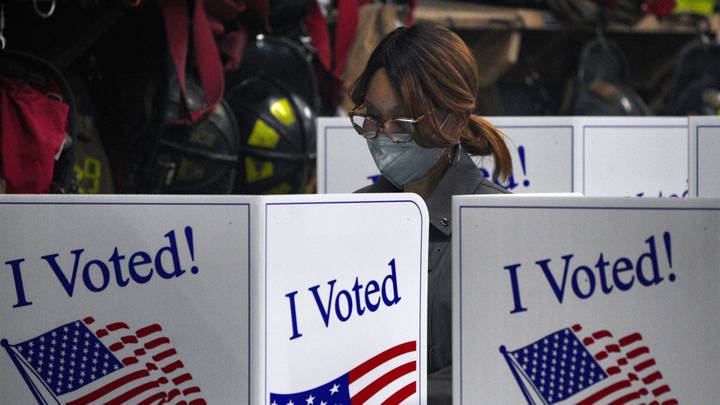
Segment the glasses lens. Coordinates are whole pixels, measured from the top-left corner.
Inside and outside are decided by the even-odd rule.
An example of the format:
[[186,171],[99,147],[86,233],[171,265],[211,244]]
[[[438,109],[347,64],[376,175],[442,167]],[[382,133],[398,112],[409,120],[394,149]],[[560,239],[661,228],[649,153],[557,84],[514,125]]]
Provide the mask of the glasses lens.
[[357,115],[353,114],[351,118],[353,126],[358,133],[363,136],[369,139],[373,138],[377,135],[377,131],[378,127],[377,122],[373,119],[369,117],[361,115]]
[[410,122],[397,120],[391,120],[386,123],[385,132],[389,138],[390,138],[395,142],[406,142],[410,141],[413,137],[414,131],[414,124]]

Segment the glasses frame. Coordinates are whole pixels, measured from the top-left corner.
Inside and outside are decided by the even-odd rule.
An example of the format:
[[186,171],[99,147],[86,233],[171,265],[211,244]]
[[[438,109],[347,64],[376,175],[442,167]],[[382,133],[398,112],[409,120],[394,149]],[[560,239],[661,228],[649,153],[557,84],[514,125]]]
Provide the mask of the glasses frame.
[[[348,113],[352,125],[357,133],[367,139],[375,139],[381,132],[395,143],[403,143],[413,141],[415,134],[415,125],[421,121],[426,116],[423,114],[416,118],[403,117],[387,118],[381,122],[375,117],[371,115],[359,113],[354,110]],[[388,121],[397,121],[408,124],[412,124],[412,131],[408,139],[394,137],[393,134],[385,132],[383,128],[384,128]],[[374,132],[366,132],[354,122],[353,117],[357,116],[372,120],[376,123],[378,130]]]

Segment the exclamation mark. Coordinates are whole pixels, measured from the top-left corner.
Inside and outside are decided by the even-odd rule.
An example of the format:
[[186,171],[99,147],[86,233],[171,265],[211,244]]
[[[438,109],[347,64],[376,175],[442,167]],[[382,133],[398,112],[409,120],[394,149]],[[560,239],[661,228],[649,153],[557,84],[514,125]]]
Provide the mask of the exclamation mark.
[[[192,228],[190,226],[186,226],[184,230],[189,250],[190,255],[193,262],[195,261],[194,245]],[[193,274],[197,274],[199,272],[199,268],[198,267],[193,265],[190,270]]]
[[[665,247],[665,249],[668,259],[669,267],[671,268],[673,267],[672,258],[671,235],[670,233],[666,231],[663,235],[663,239]],[[668,277],[669,281],[674,282],[676,278],[675,274],[674,273],[670,273]]]
[[523,186],[528,187],[530,183],[527,177],[526,165],[525,150],[524,146],[520,145],[522,146],[518,146],[518,152],[522,168],[523,174],[525,178],[524,182],[523,180]]

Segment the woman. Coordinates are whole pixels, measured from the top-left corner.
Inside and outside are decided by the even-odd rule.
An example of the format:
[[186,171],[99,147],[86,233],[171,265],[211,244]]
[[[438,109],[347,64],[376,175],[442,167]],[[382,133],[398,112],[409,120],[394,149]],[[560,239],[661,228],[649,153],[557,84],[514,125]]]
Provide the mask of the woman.
[[496,176],[506,178],[511,172],[511,159],[501,133],[488,122],[474,114],[479,81],[477,64],[471,52],[461,38],[451,31],[438,25],[421,23],[409,28],[399,28],[387,35],[372,53],[365,69],[351,89],[349,95],[355,106],[350,115],[355,130],[365,137],[374,160],[382,175],[376,183],[358,192],[414,192],[422,196],[428,206],[430,218],[428,293],[428,395],[430,404],[450,404],[452,391],[451,266],[451,195],[506,193],[504,189],[485,179],[468,154],[492,155],[496,164]]

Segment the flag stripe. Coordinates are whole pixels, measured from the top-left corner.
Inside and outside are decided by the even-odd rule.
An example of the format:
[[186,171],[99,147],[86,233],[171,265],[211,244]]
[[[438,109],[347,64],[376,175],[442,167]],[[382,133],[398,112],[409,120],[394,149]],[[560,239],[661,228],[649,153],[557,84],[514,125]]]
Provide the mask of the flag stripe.
[[138,339],[134,336],[124,336],[121,338],[121,342],[125,344],[129,344],[132,343],[136,344],[138,343]]
[[114,352],[121,350],[124,346],[124,344],[120,342],[118,342],[111,344],[109,347],[110,350]]
[[164,402],[168,402],[170,401],[177,396],[181,395],[181,393],[179,389],[175,388],[174,389],[170,391],[167,395],[167,400]]
[[602,331],[598,331],[592,334],[593,338],[594,338],[597,340],[604,338],[611,338],[613,337],[612,333],[606,330],[600,330]]
[[[165,400],[167,395],[163,392],[159,392],[145,399],[138,403],[138,405],[150,405],[159,401],[160,400]],[[159,403],[167,402],[168,401],[163,401]]]
[[82,397],[68,403],[67,405],[84,405],[98,399],[122,386],[138,379],[146,377],[150,375],[147,370],[139,370],[137,371],[117,379]]
[[351,398],[353,405],[360,405],[364,403],[384,387],[399,378],[405,375],[416,371],[416,361],[411,361],[395,368],[371,383],[356,394]]
[[620,367],[614,366],[610,367],[605,371],[610,375],[614,375],[620,373],[621,371]]
[[160,369],[163,371],[163,372],[167,374],[184,367],[184,364],[180,361],[178,360]]
[[170,343],[169,339],[165,337],[161,337],[156,339],[149,342],[144,345],[145,349],[151,350],[152,349],[161,345]]
[[662,374],[658,371],[657,371],[652,374],[643,378],[642,381],[646,384],[650,384],[653,382],[657,380],[662,379]]
[[192,380],[192,378],[191,374],[187,373],[173,379],[172,382],[176,385],[180,385],[185,382],[191,380]]
[[634,333],[632,334],[624,337],[619,340],[619,344],[623,347],[638,341],[642,339],[642,336],[638,333]]
[[396,405],[402,403],[406,399],[412,395],[416,393],[416,389],[417,389],[415,380],[414,382],[409,383],[389,397],[388,399],[382,402],[382,405]]
[[173,349],[170,349],[163,352],[152,357],[153,361],[161,361],[167,358],[176,354],[178,353]]
[[106,326],[107,330],[112,332],[120,329],[130,329],[128,325],[122,322],[115,322],[117,323],[112,323]]
[[383,352],[364,362],[351,370],[348,375],[349,384],[351,384],[355,381],[380,365],[396,357],[406,353],[412,352],[416,350],[416,341],[409,341],[411,342],[402,343]]
[[649,354],[649,349],[646,347],[641,347],[630,351],[627,355],[628,359],[633,359],[643,354]]
[[632,392],[609,403],[608,405],[622,405],[640,398],[642,396],[647,395],[648,391],[644,387],[642,389],[636,392]]
[[656,363],[654,359],[648,359],[650,360],[646,360],[641,363],[634,366],[635,371],[640,372],[652,366],[656,365]]
[[185,389],[182,391],[183,395],[189,395],[195,393],[201,392],[200,388],[196,386],[192,387]]
[[662,402],[662,405],[677,405],[680,403],[677,400],[673,399]]
[[621,351],[620,346],[616,344],[610,344],[605,347],[605,350],[608,352],[620,353]]
[[622,380],[603,389],[595,393],[581,401],[576,405],[590,405],[596,403],[603,398],[621,389],[627,388],[631,386],[630,381],[626,380]]
[[122,394],[115,398],[105,403],[105,405],[121,405],[128,402],[131,399],[151,389],[159,387],[162,383],[158,382],[164,379],[166,383],[167,382],[167,380],[163,377],[155,381],[151,381],[131,389]]
[[652,392],[655,397],[661,396],[662,395],[666,393],[671,391],[669,386],[665,385],[662,386],[652,391]]
[[159,324],[153,324],[146,327],[139,329],[136,333],[136,334],[139,338],[143,338],[153,333],[155,333],[161,331],[161,328]]

